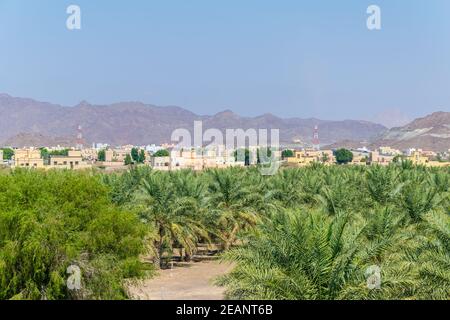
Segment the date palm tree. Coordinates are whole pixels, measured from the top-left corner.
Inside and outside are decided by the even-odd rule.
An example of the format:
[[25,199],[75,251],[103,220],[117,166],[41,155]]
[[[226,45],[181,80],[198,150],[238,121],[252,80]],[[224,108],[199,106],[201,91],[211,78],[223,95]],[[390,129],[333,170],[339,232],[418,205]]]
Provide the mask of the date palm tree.
[[193,197],[180,195],[177,194],[176,189],[171,181],[169,176],[165,174],[154,173],[143,180],[143,183],[135,198],[136,203],[139,209],[141,219],[154,227],[157,235],[154,241],[154,245],[157,251],[155,265],[163,266],[162,256],[165,252],[172,253],[174,242],[178,243],[185,249],[188,254],[192,254],[196,250],[197,244],[199,238],[208,236],[202,223],[198,216],[199,209],[197,201]]
[[332,222],[321,219],[320,215],[315,213],[308,214],[299,212],[284,212],[273,216],[273,220],[260,226],[259,232],[254,234],[246,245],[231,250],[224,255],[224,259],[236,262],[237,266],[231,273],[218,279],[218,284],[226,286],[228,299],[330,299],[335,298],[357,270],[357,266],[352,263],[357,252],[357,247],[349,245],[354,241],[355,236],[344,234],[347,223],[347,218],[343,216],[337,217]]
[[217,233],[216,234],[222,242],[225,250],[228,250],[235,242],[239,233],[250,229],[255,225],[258,220],[258,216],[254,209],[254,205],[257,201],[258,195],[254,194],[252,189],[245,179],[243,173],[240,169],[233,169],[229,170],[214,170],[209,172],[211,179],[209,186],[210,202],[210,209],[216,222]]

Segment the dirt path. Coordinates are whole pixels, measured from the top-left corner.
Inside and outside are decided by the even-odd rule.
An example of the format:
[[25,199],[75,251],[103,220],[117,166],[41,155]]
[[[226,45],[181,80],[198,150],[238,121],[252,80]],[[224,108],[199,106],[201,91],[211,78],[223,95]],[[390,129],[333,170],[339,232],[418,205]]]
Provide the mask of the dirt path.
[[231,271],[233,265],[221,263],[214,261],[208,261],[208,262],[188,263],[173,268],[168,270],[161,270],[154,278],[143,281],[141,284],[130,288],[131,295],[134,299],[147,300],[220,300],[224,299],[224,288],[218,287],[213,284],[214,279],[218,276],[225,274]]

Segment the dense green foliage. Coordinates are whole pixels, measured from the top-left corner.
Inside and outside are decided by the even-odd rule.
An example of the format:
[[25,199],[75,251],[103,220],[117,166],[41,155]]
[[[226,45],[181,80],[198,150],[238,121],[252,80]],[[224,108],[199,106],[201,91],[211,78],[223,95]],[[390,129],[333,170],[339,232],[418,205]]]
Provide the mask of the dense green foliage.
[[159,150],[153,154],[153,157],[166,157],[170,156],[170,154],[168,150],[162,149],[164,150]]
[[14,150],[9,148],[5,148],[1,149],[3,152],[3,160],[11,160],[14,155]]
[[133,163],[132,156],[131,158],[130,154],[127,154],[124,161],[125,165],[132,165]]
[[[62,299],[67,298],[126,298],[125,279],[142,276],[144,267],[139,258],[143,254],[152,258],[156,267],[164,267],[168,259],[177,251],[187,260],[196,252],[198,243],[220,244],[225,251],[223,258],[237,265],[231,273],[217,280],[226,288],[227,297],[238,299],[447,299],[450,295],[450,171],[446,169],[429,169],[402,162],[388,167],[366,166],[325,166],[316,164],[311,167],[279,170],[275,176],[262,176],[256,167],[227,169],[223,170],[160,172],[145,166],[132,167],[126,172],[107,174],[22,171],[0,174],[0,298]],[[74,293],[66,289],[66,268],[72,264],[79,265],[83,272],[83,290]],[[367,288],[374,265],[380,270],[380,288]]]
[[69,149],[56,150],[50,151],[49,152],[47,148],[41,148],[40,151],[41,156],[44,160],[44,163],[49,164],[50,158],[52,156],[68,156],[69,150]]
[[249,149],[241,148],[243,149],[236,150],[234,153],[235,161],[244,162],[245,166],[249,166],[252,160],[251,158],[252,156]]
[[103,149],[99,151],[98,154],[98,161],[106,161],[106,151],[107,150]]
[[[232,249],[223,257],[238,264],[229,275],[220,278],[219,283],[226,286],[228,297],[236,299],[448,299],[450,295],[450,226],[449,171],[436,169],[391,167],[316,167],[285,171],[269,179],[267,191],[273,193],[270,202],[277,208],[258,224],[253,234],[245,238],[245,244]],[[370,271],[373,267],[380,270],[380,287],[369,289]]]
[[282,159],[291,158],[289,157],[294,157],[294,153],[293,150],[287,149],[288,150],[283,150],[282,153]]
[[[142,275],[143,267],[138,258],[139,254],[145,251],[144,237],[147,231],[134,214],[112,205],[108,197],[108,189],[99,179],[88,174],[65,172],[42,172],[17,170],[12,173],[0,175],[0,299],[66,299],[70,298],[97,299],[119,299],[127,297],[122,284],[125,278]],[[77,265],[82,271],[82,290],[68,291],[66,284],[66,270],[71,265]]]
[[47,151],[49,150],[45,148],[41,148],[40,151],[41,155],[44,159],[49,157],[50,156],[68,156],[69,149],[65,149],[59,150]]
[[132,148],[131,153],[131,159],[133,163],[138,164],[143,164],[145,160],[145,150],[140,150],[137,148]]
[[145,160],[145,150],[140,150],[137,148],[132,148],[131,153],[131,159],[133,163],[138,164],[143,164]]
[[353,154],[350,150],[342,148],[335,151],[336,162],[339,164],[346,164],[352,161],[353,159]]
[[[176,248],[183,247],[190,256],[195,250],[195,243],[199,241],[221,243],[226,251],[224,258],[237,264],[233,272],[218,281],[227,287],[228,298],[245,299],[423,299],[427,298],[446,299],[450,292],[449,209],[449,169],[428,169],[403,163],[397,166],[383,167],[328,167],[317,165],[306,168],[280,170],[276,176],[262,177],[256,168],[217,170],[195,173],[188,171],[165,173],[148,171],[144,168],[137,168],[123,175],[109,176],[107,183],[112,186],[111,196],[114,202],[123,205],[138,205],[143,218],[157,229],[153,244],[159,258]],[[366,273],[373,266],[380,268],[381,287],[372,290],[367,287],[369,277]]]
[[146,151],[141,149],[139,152],[138,159],[138,161],[137,162],[141,164],[143,164],[144,163],[146,158],[145,152]]

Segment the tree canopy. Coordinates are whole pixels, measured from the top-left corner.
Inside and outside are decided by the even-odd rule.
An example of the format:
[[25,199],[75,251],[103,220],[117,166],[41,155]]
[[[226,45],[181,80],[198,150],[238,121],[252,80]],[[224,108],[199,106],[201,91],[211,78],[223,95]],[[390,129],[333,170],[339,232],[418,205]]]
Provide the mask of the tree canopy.
[[294,153],[293,150],[287,149],[288,150],[283,150],[282,153],[282,158],[284,159],[294,157]]
[[11,160],[14,155],[14,150],[10,148],[5,148],[1,149],[3,152],[3,160]]
[[98,157],[98,161],[106,161],[106,151],[107,150],[103,149],[99,151],[98,154],[97,159]]
[[353,159],[353,154],[350,150],[342,148],[335,151],[335,157],[338,164],[345,164],[350,163]]
[[153,154],[153,157],[166,157],[170,156],[170,154],[168,150],[164,149],[160,150],[159,150]]
[[[215,281],[225,287],[226,297],[232,299],[448,299],[450,291],[450,171],[446,168],[428,168],[402,162],[385,166],[315,166],[282,169],[272,176],[262,176],[256,167],[206,170],[201,172],[186,170],[167,172],[156,171],[147,166],[130,166],[129,170],[110,173],[93,171],[79,172],[65,171],[13,170],[0,172],[0,299],[128,299],[127,282],[148,275],[155,268],[166,267],[171,258],[188,261],[203,247],[213,244],[220,250],[223,259],[231,261],[234,267],[230,273]],[[82,273],[81,289],[75,292],[66,286],[69,266],[79,267]]]

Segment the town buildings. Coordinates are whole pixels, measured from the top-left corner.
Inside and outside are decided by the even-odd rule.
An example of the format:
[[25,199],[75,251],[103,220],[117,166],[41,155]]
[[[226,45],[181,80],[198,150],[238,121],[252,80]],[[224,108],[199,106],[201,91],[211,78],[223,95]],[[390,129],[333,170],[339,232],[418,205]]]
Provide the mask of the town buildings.
[[87,169],[93,166],[84,161],[82,156],[82,152],[78,150],[69,150],[67,156],[50,156],[50,159],[48,169],[73,169],[77,170],[82,169]]
[[[64,169],[75,170],[88,169],[94,166],[101,169],[114,170],[121,170],[126,169],[125,160],[131,158],[132,148],[145,151],[145,160],[143,165],[147,165],[156,170],[165,171],[188,169],[196,171],[208,169],[233,167],[237,166],[254,165],[264,161],[259,153],[260,147],[250,146],[244,153],[244,149],[228,149],[224,146],[213,146],[205,148],[176,149],[171,146],[169,150],[156,146],[135,147],[131,145],[113,148],[109,147],[105,149],[87,148],[80,150],[68,150],[67,155],[49,155],[44,160],[40,149],[32,148],[15,149],[11,167],[16,168],[55,169]],[[388,165],[395,161],[409,160],[413,165],[434,166],[438,167],[450,166],[450,160],[447,153],[438,154],[420,149],[408,149],[403,152],[389,147],[381,147],[373,151],[363,148],[352,150],[353,156],[352,165]],[[290,166],[306,166],[316,163],[322,163],[326,165],[332,165],[336,163],[333,150],[317,150],[309,148],[298,150],[293,150],[293,156],[286,158],[283,162]],[[281,159],[281,150],[272,151],[271,159]],[[159,150],[167,150],[167,156],[155,156]],[[65,150],[60,147],[48,148],[48,150],[53,152]],[[104,152],[104,161],[99,161],[99,155],[100,151]],[[0,149],[0,160],[3,152]],[[9,163],[1,161],[4,165]]]
[[39,149],[31,148],[27,148],[29,149],[19,149],[15,150],[14,155],[14,162],[13,167],[18,168],[31,168],[40,169],[44,168],[44,161],[42,157]]
[[287,163],[292,165],[303,166],[311,165],[313,163],[319,163],[319,162],[330,165],[334,163],[335,159],[332,150],[325,150],[305,149],[294,151],[294,156],[286,159]]

